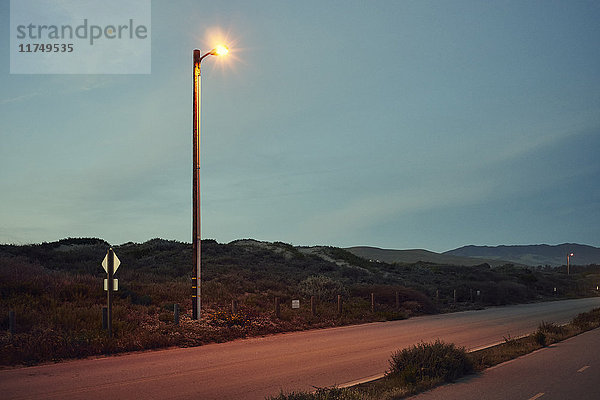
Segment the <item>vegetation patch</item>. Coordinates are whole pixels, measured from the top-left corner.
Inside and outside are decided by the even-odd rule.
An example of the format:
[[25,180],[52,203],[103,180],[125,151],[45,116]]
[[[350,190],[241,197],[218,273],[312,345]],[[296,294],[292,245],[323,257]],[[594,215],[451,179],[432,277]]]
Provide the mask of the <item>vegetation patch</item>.
[[487,368],[518,357],[577,335],[586,331],[600,327],[600,308],[578,315],[569,323],[565,325],[559,325],[542,322],[536,331],[529,335],[518,339],[505,338],[505,342],[499,345],[470,353],[469,355],[473,362],[474,367],[476,371],[481,371]]
[[[267,334],[371,322],[396,320],[418,315],[481,308],[485,306],[593,295],[600,275],[598,266],[590,266],[570,275],[544,268],[522,268],[509,265],[494,269],[486,265],[466,267],[426,263],[396,264],[368,261],[341,249],[330,247],[302,248],[283,243],[267,243],[247,239],[224,244],[209,239],[202,242],[202,311],[200,321],[191,320],[192,249],[190,244],[159,239],[112,246],[122,263],[118,271],[119,287],[113,298],[113,338],[108,338],[102,327],[102,307],[106,305],[106,294],[101,286],[106,274],[100,264],[110,245],[103,240],[94,238],[69,238],[54,242],[21,246],[0,244],[0,365],[25,364],[171,346],[193,346]],[[539,343],[551,343],[553,334],[545,333],[537,338]],[[14,312],[16,324],[9,333],[9,311]],[[174,322],[174,304],[179,306],[180,324]],[[576,323],[583,328],[591,322],[583,318]],[[301,308],[292,308],[292,300],[298,300]],[[279,313],[274,307],[277,298],[279,302]]]
[[436,381],[451,382],[471,372],[473,368],[471,361],[468,357],[464,348],[456,348],[454,344],[447,344],[438,340],[433,343],[421,343],[410,348],[399,350],[391,356],[389,373],[387,375],[399,377],[401,382],[405,385],[413,385],[418,382],[427,381]]

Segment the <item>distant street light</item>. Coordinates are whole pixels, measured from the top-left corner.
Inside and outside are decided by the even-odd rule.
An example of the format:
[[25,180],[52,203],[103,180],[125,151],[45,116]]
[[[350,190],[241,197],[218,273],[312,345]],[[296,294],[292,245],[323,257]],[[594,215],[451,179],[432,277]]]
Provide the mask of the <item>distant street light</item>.
[[569,276],[570,272],[570,257],[574,256],[574,254],[573,253],[569,253],[568,255],[567,253],[567,273]]
[[200,132],[201,110],[201,63],[204,58],[210,55],[219,56],[225,55],[229,51],[227,47],[223,45],[219,45],[206,54],[202,55],[199,49],[193,49],[193,188],[192,192],[193,200],[193,230],[192,234],[193,256],[195,264],[194,269],[194,275],[192,278],[192,318],[198,320],[201,312],[201,227],[200,204]]

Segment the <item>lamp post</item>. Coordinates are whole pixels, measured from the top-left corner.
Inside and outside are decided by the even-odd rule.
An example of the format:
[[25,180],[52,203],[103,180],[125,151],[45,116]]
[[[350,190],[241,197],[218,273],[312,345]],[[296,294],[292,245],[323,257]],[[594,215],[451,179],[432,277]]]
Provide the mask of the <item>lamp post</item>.
[[570,272],[570,257],[574,256],[574,253],[571,253],[567,254],[567,273],[569,276]]
[[194,266],[194,273],[192,279],[192,318],[198,320],[201,312],[201,227],[200,204],[200,136],[201,106],[201,63],[203,59],[210,55],[218,56],[227,54],[228,50],[226,46],[220,45],[202,56],[199,49],[193,49],[193,175],[192,181],[193,213],[192,238]]

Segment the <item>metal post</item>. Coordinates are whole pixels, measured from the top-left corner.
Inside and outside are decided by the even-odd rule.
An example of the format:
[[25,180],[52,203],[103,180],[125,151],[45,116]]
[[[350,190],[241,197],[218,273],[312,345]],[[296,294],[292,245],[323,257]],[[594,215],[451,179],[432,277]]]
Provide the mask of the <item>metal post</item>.
[[103,330],[107,330],[108,328],[108,308],[106,307],[102,307],[102,328]]
[[13,310],[9,310],[9,329],[10,337],[12,338],[15,334],[16,326],[16,322],[15,311]]
[[456,305],[457,299],[457,293],[455,288],[453,291],[454,302]]
[[201,58],[200,50],[196,48],[193,52],[193,175],[193,222],[192,235],[194,266],[194,272],[192,280],[192,318],[198,320],[201,314],[201,228],[200,205],[200,131],[201,109],[201,74],[200,70]]
[[177,326],[179,326],[179,306],[178,304],[174,304],[174,324]]
[[114,253],[111,247],[108,252],[107,269],[107,296],[108,318],[108,333],[109,337],[112,337],[112,294],[113,290],[114,260]]

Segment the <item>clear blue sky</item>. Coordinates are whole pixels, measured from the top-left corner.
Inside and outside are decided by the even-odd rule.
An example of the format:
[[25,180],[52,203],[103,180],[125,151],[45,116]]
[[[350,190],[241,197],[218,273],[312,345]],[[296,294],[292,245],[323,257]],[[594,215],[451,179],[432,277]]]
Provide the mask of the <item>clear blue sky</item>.
[[155,237],[191,242],[191,59],[193,47],[210,50],[212,34],[219,31],[230,40],[232,53],[228,60],[208,59],[203,63],[202,144],[202,237],[224,242],[242,238],[288,242],[296,245],[373,246],[402,249],[415,248],[443,251],[468,244],[486,245],[576,242],[600,246],[600,1],[579,1],[156,1],[152,1],[152,72],[148,75],[9,75],[9,0],[0,0],[0,89],[0,243],[33,243],[69,237],[100,237],[112,243],[142,242]]

